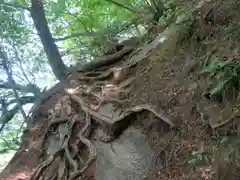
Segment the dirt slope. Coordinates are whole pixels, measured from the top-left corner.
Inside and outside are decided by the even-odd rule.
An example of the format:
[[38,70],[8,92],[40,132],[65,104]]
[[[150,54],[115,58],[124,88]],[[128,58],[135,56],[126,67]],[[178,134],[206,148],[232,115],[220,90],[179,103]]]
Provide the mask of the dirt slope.
[[209,99],[206,95],[208,88],[209,79],[202,72],[204,63],[208,63],[217,58],[220,61],[239,56],[239,31],[236,29],[239,25],[238,21],[239,13],[239,3],[235,1],[221,2],[212,1],[201,8],[199,18],[196,22],[193,35],[176,47],[175,44],[171,44],[165,49],[159,49],[153,52],[151,56],[145,61],[138,64],[138,72],[146,71],[138,75],[136,80],[131,102],[138,104],[141,102],[147,102],[151,104],[155,104],[173,117],[174,121],[179,125],[179,129],[173,132],[165,129],[155,121],[142,122],[141,127],[148,136],[151,143],[156,151],[156,158],[165,164],[164,168],[156,166],[149,173],[147,179],[228,179],[237,179],[240,177],[236,173],[240,167],[237,164],[239,161],[238,151],[239,143],[236,139],[236,133],[238,133],[239,122],[236,121],[239,114],[234,111],[238,106],[239,100],[225,97],[220,101],[213,99]]
[[[95,146],[97,141],[111,141],[118,137],[129,125],[127,117],[134,114],[137,118],[133,125],[147,135],[149,143],[155,152],[155,159],[154,168],[148,170],[144,179],[172,179],[205,179],[236,179],[240,177],[235,173],[239,170],[238,143],[235,139],[236,131],[232,129],[233,121],[239,115],[232,112],[238,103],[238,99],[222,99],[220,102],[209,98],[205,95],[208,87],[208,79],[201,73],[204,63],[217,57],[219,59],[235,57],[239,56],[239,39],[240,31],[238,31],[239,7],[236,1],[232,0],[227,2],[212,2],[203,6],[193,28],[191,29],[190,36],[186,36],[178,32],[171,34],[171,38],[162,45],[151,43],[149,51],[145,52],[143,47],[138,55],[134,53],[124,57],[122,61],[98,71],[83,73],[76,72],[71,75],[66,83],[60,85],[59,91],[52,94],[35,113],[36,118],[32,125],[33,128],[25,132],[23,136],[23,142],[18,152],[0,175],[1,180],[30,179],[30,175],[34,173],[32,180],[43,178],[44,179],[79,179],[76,174],[80,174],[89,179],[97,179],[95,172],[96,168],[95,161],[97,157]],[[231,128],[232,141],[226,141],[226,133],[230,134],[229,127]],[[159,36],[156,43],[169,32]],[[97,134],[96,129],[101,129],[102,135]],[[160,167],[159,163],[165,165]]]

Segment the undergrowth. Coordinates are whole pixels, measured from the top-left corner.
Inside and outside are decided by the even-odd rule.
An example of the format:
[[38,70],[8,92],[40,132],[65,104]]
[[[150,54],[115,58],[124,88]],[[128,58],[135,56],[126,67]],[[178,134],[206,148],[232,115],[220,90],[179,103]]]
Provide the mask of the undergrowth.
[[235,58],[225,58],[222,60],[217,60],[213,61],[213,60],[208,64],[203,67],[202,73],[203,73],[207,74],[208,78],[208,91],[209,95],[212,99],[213,96],[219,95],[223,97],[235,97],[235,99],[238,95],[237,92],[239,88],[240,72],[240,63],[239,59]]
[[197,151],[193,151],[190,156],[188,162],[188,164],[198,168],[199,169],[201,174],[200,175],[202,179],[207,180],[234,180],[239,178],[238,172],[240,169],[240,151],[239,146],[240,144],[239,139],[238,141],[236,137],[232,137],[225,136],[221,137],[218,137],[216,144],[211,146],[211,148],[207,150],[203,149]]
[[240,161],[239,140],[235,137],[231,137],[226,136],[219,138],[219,141],[217,145],[214,149],[212,157],[212,169],[214,172],[214,179],[221,180],[228,180],[239,179],[238,171],[240,170]]

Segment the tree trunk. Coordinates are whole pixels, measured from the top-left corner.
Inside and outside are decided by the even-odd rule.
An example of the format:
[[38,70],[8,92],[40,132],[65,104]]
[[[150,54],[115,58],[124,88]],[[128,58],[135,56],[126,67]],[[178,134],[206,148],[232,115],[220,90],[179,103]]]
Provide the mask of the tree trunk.
[[63,62],[59,51],[57,46],[56,45],[49,29],[47,21],[45,15],[42,2],[41,0],[31,0],[31,4],[32,4],[30,12],[36,28],[48,58],[49,63],[55,76],[61,81],[61,80],[65,79],[65,78],[67,74],[67,69]]

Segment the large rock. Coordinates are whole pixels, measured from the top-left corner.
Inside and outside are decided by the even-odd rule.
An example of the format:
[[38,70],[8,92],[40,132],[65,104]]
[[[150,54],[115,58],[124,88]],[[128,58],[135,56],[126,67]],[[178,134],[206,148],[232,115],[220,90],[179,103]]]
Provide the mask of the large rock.
[[153,167],[154,154],[149,145],[145,136],[140,131],[140,130],[133,127],[129,127],[119,138],[115,140],[111,143],[98,142],[97,145],[98,154],[97,158],[97,162],[96,179],[99,180],[144,180],[146,177],[146,172]]

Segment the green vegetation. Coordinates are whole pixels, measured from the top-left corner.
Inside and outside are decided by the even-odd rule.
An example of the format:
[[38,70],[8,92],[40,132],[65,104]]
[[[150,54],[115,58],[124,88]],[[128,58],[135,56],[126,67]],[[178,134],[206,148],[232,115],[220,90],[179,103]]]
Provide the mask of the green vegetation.
[[225,96],[228,92],[226,91],[233,90],[237,90],[239,89],[240,69],[240,62],[237,58],[233,58],[231,59],[227,59],[220,61],[212,61],[207,65],[203,68],[203,73],[206,73],[209,77],[209,92],[211,97],[215,95],[219,95]]
[[210,162],[211,154],[210,154],[207,152],[193,151],[191,154],[191,155],[188,162],[189,164],[194,165],[210,164]]

